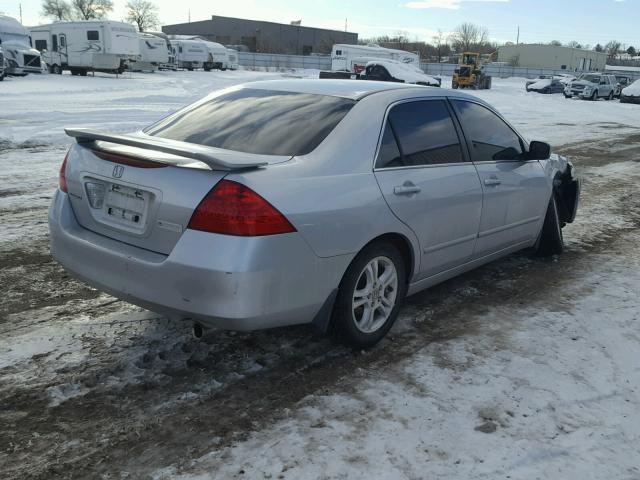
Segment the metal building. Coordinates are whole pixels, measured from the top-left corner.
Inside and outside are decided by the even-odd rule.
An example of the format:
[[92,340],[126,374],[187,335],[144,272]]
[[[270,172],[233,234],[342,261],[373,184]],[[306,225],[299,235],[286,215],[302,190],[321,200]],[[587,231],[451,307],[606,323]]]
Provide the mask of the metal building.
[[197,35],[225,45],[235,44],[247,46],[251,52],[308,55],[315,53],[327,54],[331,52],[332,45],[337,43],[352,44],[357,44],[359,34],[350,32],[317,28],[291,24],[282,24],[270,22],[218,16],[214,16],[209,20],[163,26],[162,31],[167,34],[192,35]]
[[502,46],[498,50],[498,62],[505,62],[512,66],[535,68],[544,68],[573,71],[604,71],[608,54],[601,52],[560,46],[536,44],[514,44]]

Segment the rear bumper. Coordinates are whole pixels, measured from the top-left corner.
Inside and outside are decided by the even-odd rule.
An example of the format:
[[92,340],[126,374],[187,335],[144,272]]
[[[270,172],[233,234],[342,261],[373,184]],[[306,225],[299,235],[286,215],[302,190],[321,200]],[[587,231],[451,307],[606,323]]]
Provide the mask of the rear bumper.
[[312,322],[338,284],[352,256],[318,258],[298,233],[261,237],[236,237],[186,230],[170,255],[166,256],[126,244],[87,230],[78,224],[67,195],[57,190],[49,212],[52,257],[75,276],[98,289],[121,299],[167,316],[198,320],[207,326],[235,330],[251,330]]
[[640,104],[640,96],[629,96],[621,95],[620,99],[622,104],[623,103],[627,103]]

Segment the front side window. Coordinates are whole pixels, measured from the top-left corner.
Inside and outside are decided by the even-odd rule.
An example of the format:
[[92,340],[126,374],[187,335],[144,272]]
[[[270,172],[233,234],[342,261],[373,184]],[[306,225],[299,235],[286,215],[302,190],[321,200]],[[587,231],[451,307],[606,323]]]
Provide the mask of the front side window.
[[99,32],[97,31],[87,31],[87,40],[94,41],[100,40],[99,39]]
[[144,131],[150,135],[197,144],[242,152],[269,155],[304,155],[314,150],[335,127],[355,104],[354,100],[334,96],[243,88],[213,97],[186,108],[164,119]]
[[[432,100],[430,101],[419,101],[403,103],[393,107],[388,116],[380,152],[376,164],[376,168],[385,168],[401,166],[414,166],[459,163],[464,161],[461,145],[452,118],[444,100]],[[394,133],[398,143],[400,158],[395,155],[389,133]]]
[[452,100],[458,114],[466,136],[471,145],[472,154],[474,161],[509,160],[519,160],[524,159],[524,155],[522,143],[518,135],[498,116],[487,108],[478,104],[461,100]]

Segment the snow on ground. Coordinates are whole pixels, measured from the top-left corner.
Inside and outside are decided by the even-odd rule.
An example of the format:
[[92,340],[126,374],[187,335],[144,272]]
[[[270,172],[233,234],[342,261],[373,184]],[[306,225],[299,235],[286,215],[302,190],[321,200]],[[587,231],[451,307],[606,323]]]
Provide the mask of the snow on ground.
[[310,396],[282,421],[242,442],[199,458],[180,475],[170,468],[157,471],[154,477],[193,480],[228,478],[285,478],[411,479],[430,478],[504,478],[519,479],[552,478],[584,480],[640,478],[640,370],[638,366],[638,324],[640,313],[636,296],[640,289],[640,258],[622,260],[603,254],[596,259],[605,267],[589,273],[578,283],[563,291],[561,301],[555,304],[545,300],[514,309],[511,304],[491,309],[466,320],[482,324],[482,331],[423,347],[408,359],[386,368],[361,372],[353,392]]
[[6,478],[265,478],[495,478],[640,479],[640,404],[639,267],[640,185],[640,106],[601,101],[590,102],[525,92],[525,79],[495,79],[492,91],[469,92],[489,101],[529,138],[549,141],[574,160],[584,183],[578,222],[565,229],[567,254],[545,262],[517,254],[408,299],[391,336],[370,353],[352,352],[298,328],[241,334],[215,332],[199,342],[189,337],[189,327],[122,303],[70,279],[48,256],[46,210],[69,139],[61,128],[73,125],[122,132],[138,129],[220,87],[262,79],[313,76],[318,72],[175,72],[87,77],[45,75],[5,80],[0,87],[0,317],[0,465]]

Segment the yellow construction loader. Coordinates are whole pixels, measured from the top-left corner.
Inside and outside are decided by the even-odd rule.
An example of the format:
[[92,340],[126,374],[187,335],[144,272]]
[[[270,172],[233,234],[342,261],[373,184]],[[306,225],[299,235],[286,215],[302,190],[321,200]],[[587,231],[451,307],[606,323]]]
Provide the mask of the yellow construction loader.
[[480,55],[480,53],[468,52],[463,52],[460,58],[459,64],[454,73],[452,80],[452,88],[491,89],[491,77],[485,74]]

